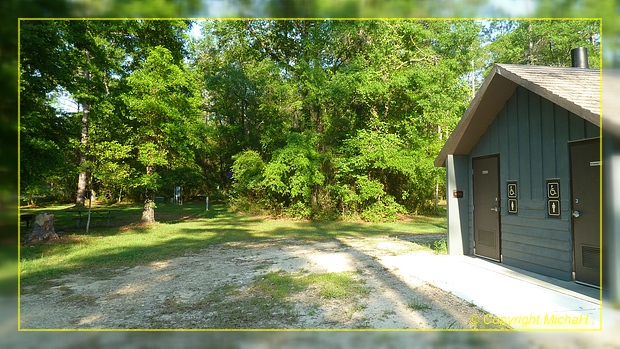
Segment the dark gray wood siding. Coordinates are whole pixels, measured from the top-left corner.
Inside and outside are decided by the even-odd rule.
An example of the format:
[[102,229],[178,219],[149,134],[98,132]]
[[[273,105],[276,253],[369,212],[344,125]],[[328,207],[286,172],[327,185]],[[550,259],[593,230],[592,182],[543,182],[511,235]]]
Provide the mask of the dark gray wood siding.
[[[507,264],[565,280],[572,279],[572,234],[571,229],[569,151],[568,142],[590,138],[599,137],[599,128],[594,125],[522,87],[518,87],[511,97],[469,155],[469,172],[472,158],[487,155],[500,154],[500,174],[502,261]],[[546,209],[546,179],[560,178],[561,218],[547,218]],[[518,180],[518,214],[510,216],[507,212],[507,180]],[[473,250],[473,196],[469,196],[470,242]],[[470,182],[470,192],[474,191]]]

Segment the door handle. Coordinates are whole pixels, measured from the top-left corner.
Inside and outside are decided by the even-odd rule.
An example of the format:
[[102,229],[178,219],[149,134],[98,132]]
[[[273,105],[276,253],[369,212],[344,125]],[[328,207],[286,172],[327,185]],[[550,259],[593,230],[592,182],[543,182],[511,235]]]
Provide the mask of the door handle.
[[496,206],[496,207],[491,208],[491,211],[498,212],[500,211],[500,208]]
[[578,218],[580,216],[580,212],[578,210],[574,210],[576,211],[573,211],[572,216],[576,218]]

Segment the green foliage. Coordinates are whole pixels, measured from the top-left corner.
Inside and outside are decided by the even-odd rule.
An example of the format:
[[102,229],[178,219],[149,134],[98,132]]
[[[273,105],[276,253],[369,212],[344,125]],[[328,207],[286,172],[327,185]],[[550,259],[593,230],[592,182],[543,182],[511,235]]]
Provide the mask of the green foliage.
[[[363,219],[374,221],[381,220],[392,220],[396,218],[398,213],[422,211],[428,211],[430,204],[430,200],[433,196],[434,185],[441,177],[432,164],[432,153],[422,154],[424,149],[412,151],[410,146],[397,134],[374,130],[360,130],[356,137],[345,141],[342,150],[343,156],[337,163],[338,174],[337,178],[346,183],[344,189],[340,193],[343,203],[343,212],[361,211]],[[379,128],[385,128],[385,124]]]
[[363,211],[360,216],[363,219],[370,222],[393,222],[399,218],[399,214],[404,214],[408,211],[402,206],[395,202],[394,197],[388,196],[368,206],[368,208]]
[[303,202],[299,201],[290,205],[284,212],[285,216],[297,219],[308,219],[313,217],[313,212],[310,206]]
[[590,68],[600,69],[600,48],[601,42],[600,21],[594,20],[524,20],[522,21],[494,21],[489,23],[484,33],[492,42],[489,49],[490,62],[497,63],[525,64],[534,65],[561,66],[571,66],[571,49],[578,47],[586,47],[588,51],[588,60]]
[[[33,185],[51,188],[59,200],[65,201],[75,194],[77,174],[84,170],[93,174],[92,188],[106,201],[119,200],[141,184],[149,184],[152,180],[137,178],[145,163],[162,164],[162,150],[154,146],[157,142],[133,136],[134,127],[140,116],[137,109],[147,109],[134,100],[127,103],[124,97],[131,93],[140,93],[139,89],[153,80],[138,70],[144,64],[150,64],[153,69],[161,69],[161,78],[171,79],[162,66],[156,67],[153,58],[146,62],[152,48],[159,46],[168,49],[167,61],[181,64],[184,53],[183,31],[187,26],[187,21],[88,21],[47,20],[21,22],[21,60],[22,168],[22,188],[26,190]],[[187,83],[187,89],[170,93],[151,109],[166,109],[165,104],[175,104],[178,110],[192,101],[187,96],[192,87]],[[71,114],[61,108],[70,104],[83,108],[87,104],[89,108],[88,123],[81,125],[82,112]],[[180,148],[186,154],[191,153],[191,126],[178,133],[185,139]],[[156,132],[169,137],[176,127],[164,127]],[[78,153],[87,154],[86,163],[80,164]],[[135,72],[142,85],[129,77]],[[153,103],[142,95],[139,99],[146,104]],[[84,135],[84,144],[80,144],[81,131]],[[152,161],[145,154],[156,155]],[[142,149],[137,151],[137,142]],[[141,159],[135,157],[139,152]]]
[[[22,158],[21,185],[23,194],[66,197],[75,192],[75,176],[81,171],[92,173],[92,187],[102,199],[111,202],[129,198],[142,201],[158,192],[166,196],[174,185],[182,185],[186,196],[218,194],[229,197],[235,209],[301,218],[360,218],[371,221],[391,221],[403,214],[434,212],[435,189],[443,195],[446,175],[432,162],[456,125],[472,97],[471,77],[479,83],[484,73],[495,62],[510,63],[567,65],[570,47],[583,46],[590,48],[591,67],[597,67],[600,38],[598,21],[358,20],[270,20],[200,21],[202,38],[188,40],[189,21],[123,20],[118,21],[26,21],[22,22],[21,71]],[[80,143],[81,115],[63,113],[58,104],[64,95],[77,104],[90,106],[88,139]],[[85,163],[80,165],[80,152],[88,155]]]
[[265,167],[263,185],[270,197],[282,198],[287,202],[302,202],[309,205],[313,188],[323,184],[324,180],[324,176],[319,170],[319,156],[315,149],[315,140],[310,136],[293,132],[289,135],[286,146],[275,151],[272,159]]
[[233,158],[234,162],[232,168],[233,179],[235,180],[234,189],[235,187],[236,192],[242,195],[256,197],[262,192],[262,185],[264,178],[264,174],[265,164],[258,152],[251,150],[250,150],[237,154]]
[[94,159],[96,170],[93,175],[98,188],[98,199],[105,202],[122,201],[122,197],[138,185],[135,179],[135,171],[127,161],[131,156],[131,146],[124,145],[117,141],[103,141],[103,142],[92,144],[89,150],[90,158]]
[[144,189],[149,197],[161,187],[161,176],[156,168],[170,169],[193,158],[193,146],[198,143],[197,124],[199,117],[199,103],[197,87],[191,75],[182,67],[176,64],[170,51],[159,45],[150,51],[144,63],[127,80],[129,91],[122,96],[128,110],[128,117],[132,130],[132,138],[128,141],[137,153],[136,159],[142,166],[142,173],[137,181],[139,187]]
[[[282,208],[282,205],[272,204],[274,199],[276,203],[281,202],[286,204],[288,214],[297,218],[306,218],[311,215],[310,204],[313,193],[324,181],[324,176],[319,170],[319,155],[316,151],[313,139],[307,135],[296,133],[291,133],[288,138],[286,146],[274,152],[271,161],[265,163],[256,151],[249,150],[238,154],[233,157],[234,163],[232,167],[235,195],[244,196],[248,199],[248,204],[259,201],[266,203],[272,202],[271,208],[276,209]],[[238,201],[238,205],[242,202]]]
[[429,209],[436,183],[442,185],[443,175],[432,166],[432,160],[442,144],[438,130],[445,135],[455,126],[468,98],[467,87],[462,79],[471,59],[476,57],[471,48],[476,47],[480,26],[471,21],[235,21],[207,21],[203,27],[204,38],[195,45],[194,60],[204,75],[209,94],[210,124],[214,137],[222,141],[212,144],[219,150],[212,153],[211,165],[220,162],[219,171],[232,167],[226,160],[246,148],[260,153],[265,162],[262,181],[257,175],[251,193],[247,192],[246,180],[236,181],[235,200],[256,203],[255,197],[264,195],[264,208],[295,216],[315,216],[357,215],[378,202],[371,216],[394,216],[382,211],[401,212],[401,206],[412,212]]
[[161,185],[158,191],[159,194],[165,196],[170,196],[174,186],[182,186],[182,191],[183,201],[187,201],[191,198],[208,195],[212,196],[215,200],[216,196],[216,192],[207,184],[208,182],[200,169],[197,165],[190,162],[186,164],[179,164],[169,169],[163,169],[160,171],[161,179],[160,181]]
[[435,253],[440,254],[447,254],[448,252],[447,246],[447,242],[445,238],[433,242],[431,249],[435,251]]

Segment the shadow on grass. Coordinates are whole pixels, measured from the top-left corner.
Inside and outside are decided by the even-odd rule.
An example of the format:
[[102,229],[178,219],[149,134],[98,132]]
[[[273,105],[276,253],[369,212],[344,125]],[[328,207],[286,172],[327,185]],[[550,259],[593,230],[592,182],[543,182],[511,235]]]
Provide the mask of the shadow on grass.
[[[270,220],[227,212],[225,206],[216,206],[207,211],[200,207],[166,207],[160,207],[160,224],[152,226],[129,226],[95,229],[89,235],[74,235],[66,241],[58,244],[40,244],[22,248],[22,259],[30,261],[52,255],[65,255],[67,260],[63,264],[30,270],[21,275],[22,286],[27,288],[26,292],[37,292],[55,283],[54,279],[73,273],[79,273],[84,276],[108,278],[116,274],[119,268],[127,268],[178,257],[197,252],[209,246],[230,242],[258,241],[269,239],[293,239],[303,241],[333,240],[343,242],[338,238],[393,237],[410,241],[417,241],[423,237],[437,241],[446,235],[442,224],[432,220],[393,224],[371,224],[342,222]],[[438,304],[427,294],[411,288],[391,272],[387,272],[381,263],[363,251],[350,247],[359,264],[365,265],[368,273],[372,273],[384,286],[394,291],[395,297],[394,302],[420,304],[440,309],[456,318],[455,312],[444,304]],[[127,233],[127,243],[102,247],[89,254],[80,254],[76,249],[94,243],[88,239],[112,237]],[[434,318],[427,317],[423,309],[418,312],[430,325]],[[141,242],[148,234],[155,235],[152,239]],[[165,214],[171,214],[169,221],[162,220]],[[181,219],[173,219],[172,215],[180,215]],[[449,327],[454,323],[443,326]]]
[[[44,207],[22,209],[21,214],[36,214],[45,212],[54,214],[54,222],[56,231],[63,235],[69,234],[89,235],[112,235],[130,230],[138,230],[143,229],[141,223],[142,205],[115,204],[115,205],[93,207],[92,210],[101,214],[91,214],[91,219],[89,233],[87,234],[85,227],[87,218],[87,209],[77,209],[71,205],[56,205]],[[167,224],[180,224],[191,220],[208,219],[217,219],[240,223],[259,223],[260,219],[241,219],[228,212],[224,205],[212,205],[207,212],[203,204],[176,205],[172,204],[159,204],[155,210],[155,218],[157,222]],[[28,236],[30,229],[26,229],[26,223],[21,223],[21,240]],[[109,226],[106,214],[109,209],[111,217]],[[80,223],[78,227],[78,215],[77,211],[81,211]]]
[[[160,223],[153,225],[138,224],[141,206],[115,206],[121,217],[131,218],[137,215],[138,219],[118,227],[93,227],[87,235],[81,230],[61,235],[61,241],[35,244],[21,247],[22,268],[21,279],[22,285],[35,286],[42,280],[50,280],[72,273],[83,273],[95,275],[110,275],[118,268],[134,266],[164,259],[173,258],[196,252],[211,245],[233,242],[257,241],[271,239],[293,239],[303,241],[316,241],[335,240],[340,237],[407,236],[442,231],[435,221],[429,222],[386,224],[371,224],[325,221],[299,221],[273,220],[227,212],[225,205],[213,205],[208,211],[201,205],[159,205],[156,212],[156,217],[160,216]],[[65,222],[71,217],[64,206],[55,210],[45,209],[58,215],[58,221]]]
[[119,268],[133,267],[139,265],[147,264],[151,262],[174,258],[197,252],[211,245],[234,241],[252,240],[253,236],[239,229],[232,234],[225,232],[218,232],[209,237],[177,237],[170,239],[161,239],[160,243],[141,246],[115,246],[99,249],[96,254],[83,255],[74,252],[76,247],[64,244],[56,245],[50,248],[46,245],[41,245],[24,248],[22,252],[22,260],[32,261],[41,258],[46,254],[69,255],[63,262],[63,266],[53,267],[55,266],[46,267],[20,274],[22,287],[33,287],[35,292],[50,285],[40,281],[51,281],[68,274],[77,273],[88,276],[107,278],[115,274]]
[[[182,207],[175,205],[159,208],[159,215],[171,215],[183,213],[180,219],[160,222],[152,225],[139,223],[139,219],[133,222],[117,227],[92,227],[87,235],[82,229],[72,233],[64,231],[59,240],[36,243],[20,246],[22,266],[21,281],[24,286],[36,286],[42,280],[50,280],[72,273],[82,273],[96,275],[110,275],[115,269],[149,263],[154,261],[182,256],[188,253],[196,252],[211,245],[235,241],[247,241],[257,238],[252,229],[246,228],[259,223],[264,220],[251,217],[244,217],[228,212],[225,206],[211,207],[209,211],[204,211],[204,207]],[[47,209],[62,217],[68,213],[59,209],[54,211]],[[124,211],[128,217],[137,208],[129,207]],[[181,223],[197,228],[185,228]]]
[[[328,239],[337,241],[339,237],[361,237],[384,236],[395,229],[379,229],[375,226],[350,223],[312,222],[275,222],[293,225],[290,227],[282,226],[264,230],[258,236],[255,230],[238,228],[230,230],[227,228],[212,232],[210,236],[187,234],[193,232],[198,233],[201,229],[182,229],[184,237],[177,237],[167,240],[162,238],[160,243],[148,246],[122,246],[103,249],[100,253],[83,258],[70,268],[64,268],[63,273],[80,271],[81,275],[102,278],[107,278],[115,274],[119,267],[130,267],[155,261],[160,261],[198,251],[207,246],[232,241],[254,241],[262,239],[289,238],[304,240],[319,240]],[[400,304],[418,304],[424,306],[418,309],[411,309],[424,321],[420,323],[409,320],[406,327],[413,328],[420,326],[427,327],[442,326],[449,328],[457,323],[458,314],[442,302],[437,303],[429,294],[416,289],[405,283],[394,273],[390,272],[377,260],[363,251],[347,245],[343,246],[341,240],[339,245],[345,247],[357,262],[353,263],[364,270],[364,274],[374,276],[380,283],[378,287],[389,290],[385,293],[393,295],[383,300],[396,307]],[[235,319],[239,320],[239,327],[226,321],[221,328],[251,328],[253,321],[240,321],[251,315],[246,313],[235,314]],[[22,278],[22,285],[33,285],[37,278],[45,277],[49,280],[50,275],[32,273]],[[425,311],[431,309],[436,309],[448,314],[452,318],[445,323],[437,323],[438,317]],[[358,311],[364,312],[366,319],[377,315],[361,306]],[[355,327],[368,327],[368,322],[365,320],[354,324]],[[291,254],[290,258],[308,258],[295,254]],[[41,284],[45,287],[50,286],[50,282]],[[351,322],[343,319],[343,325]],[[287,254],[287,250],[283,248],[282,253]],[[157,287],[156,283],[148,287]],[[294,322],[287,326],[296,326]],[[338,327],[338,323],[333,324]]]

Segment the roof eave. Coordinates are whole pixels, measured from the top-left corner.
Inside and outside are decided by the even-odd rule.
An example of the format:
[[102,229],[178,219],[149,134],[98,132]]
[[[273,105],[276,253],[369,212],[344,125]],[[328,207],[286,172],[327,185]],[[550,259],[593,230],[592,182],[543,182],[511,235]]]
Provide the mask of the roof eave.
[[543,87],[512,72],[500,64],[494,66],[482,85],[453,132],[439,153],[434,162],[435,167],[444,167],[446,159],[449,154],[460,155],[467,155],[478,141],[514,92],[517,86],[522,86],[531,91],[590,122],[595,125],[600,127],[600,108],[593,105],[581,106],[572,101],[554,93]]
[[[492,69],[488,76],[483,82],[477,93],[454,130],[436,158],[433,164],[437,167],[444,167],[446,158],[450,154],[463,155],[467,154],[484,133],[495,117],[516,89],[517,84],[500,74],[500,68],[497,64]],[[476,117],[476,123],[471,123],[475,115],[481,115]],[[468,135],[466,142],[463,141],[463,135]]]
[[506,77],[521,86],[556,104],[570,112],[579,116],[595,125],[600,127],[600,110],[593,111],[585,108],[563,97],[553,93],[545,88],[534,82],[527,80],[516,74],[506,69],[500,65],[496,65],[498,68],[498,74]]

